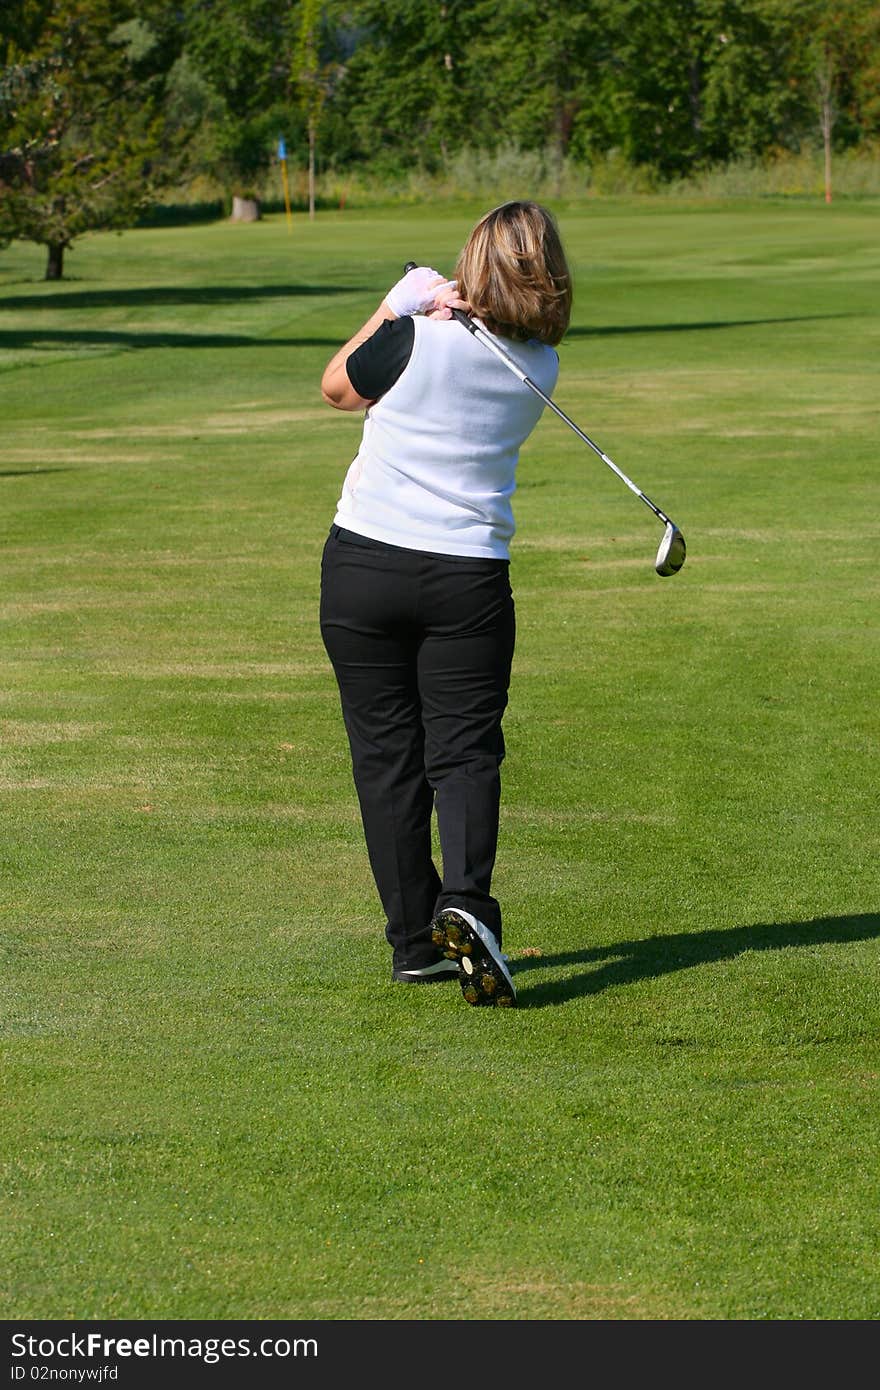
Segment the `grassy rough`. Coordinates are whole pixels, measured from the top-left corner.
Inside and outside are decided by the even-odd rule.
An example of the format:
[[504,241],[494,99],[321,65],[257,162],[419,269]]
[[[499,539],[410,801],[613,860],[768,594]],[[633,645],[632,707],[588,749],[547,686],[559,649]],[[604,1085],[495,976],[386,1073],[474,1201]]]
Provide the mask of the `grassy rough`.
[[558,210],[577,276],[576,316],[562,353],[559,402],[684,529],[690,548],[684,571],[663,582],[651,570],[659,531],[649,514],[557,421],[544,420],[523,452],[513,567],[519,621],[497,881],[522,1007],[511,1013],[467,1009],[454,987],[394,987],[352,795],[336,695],[316,627],[318,557],[359,422],[322,408],[317,385],[323,361],[368,313],[409,255],[447,266],[480,208],[352,214],[264,222],[89,237],[70,255],[68,283],[43,285],[40,252],[16,245],[0,258],[0,482],[3,555],[0,762],[5,1094],[0,1265],[7,1318],[849,1319],[877,1317],[878,755],[877,208],[620,203]]

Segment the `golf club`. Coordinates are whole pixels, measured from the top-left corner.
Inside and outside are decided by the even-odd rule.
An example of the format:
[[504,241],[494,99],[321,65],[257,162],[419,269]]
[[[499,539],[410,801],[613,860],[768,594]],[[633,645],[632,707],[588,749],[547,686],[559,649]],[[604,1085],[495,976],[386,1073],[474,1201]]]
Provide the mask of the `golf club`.
[[[658,549],[655,564],[656,573],[663,578],[677,573],[683,565],[686,557],[686,546],[683,534],[664,512],[654,504],[599,446],[568,417],[541,388],[526,375],[515,361],[463,310],[451,309],[452,316],[508,367],[519,380],[532,391],[601,458],[626,485],[666,526]],[[404,267],[405,273],[417,268],[417,263],[410,261]]]

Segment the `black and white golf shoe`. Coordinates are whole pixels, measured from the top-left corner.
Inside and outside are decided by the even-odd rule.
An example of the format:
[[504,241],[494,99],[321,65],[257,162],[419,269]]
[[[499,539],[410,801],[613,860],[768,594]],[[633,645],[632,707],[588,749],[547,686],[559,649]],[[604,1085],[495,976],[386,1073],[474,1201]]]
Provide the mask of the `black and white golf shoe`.
[[458,908],[449,908],[440,912],[432,923],[432,940],[448,960],[457,964],[459,981],[464,999],[470,1005],[478,1006],[513,1007],[516,1003],[516,991],[500,948],[493,933],[470,913]]
[[443,958],[431,964],[420,968],[406,969],[395,966],[392,970],[392,978],[394,982],[413,983],[430,983],[452,978],[458,975],[458,968],[455,962],[450,959]]

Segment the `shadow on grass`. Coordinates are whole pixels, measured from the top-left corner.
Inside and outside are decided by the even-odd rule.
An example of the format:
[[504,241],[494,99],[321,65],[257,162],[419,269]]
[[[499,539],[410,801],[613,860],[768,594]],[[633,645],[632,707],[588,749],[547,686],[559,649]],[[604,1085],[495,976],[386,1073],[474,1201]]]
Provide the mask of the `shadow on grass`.
[[[880,913],[819,918],[808,921],[744,926],[720,930],[663,935],[565,953],[514,959],[519,1007],[534,1008],[560,1004],[575,998],[599,993],[608,988],[653,978],[706,963],[733,959],[746,952],[854,942],[880,937]],[[564,979],[529,986],[521,981],[527,971],[590,964],[599,967],[569,975]]]
[[835,313],[747,319],[623,325],[570,327],[565,338],[592,337],[639,334],[685,332],[808,322],[839,319],[856,316],[848,313]]
[[158,332],[154,333],[105,330],[44,330],[23,329],[0,332],[0,349],[19,350],[30,348],[44,348],[48,351],[53,348],[78,346],[87,347],[110,347],[140,350],[154,348],[245,348],[305,347],[338,348],[343,340],[339,334],[335,337],[260,338],[230,334]]
[[[337,348],[340,343],[340,337],[256,337],[239,334],[131,331],[107,329],[45,329],[23,328],[0,331],[0,349],[15,350],[78,346],[119,348],[124,350],[158,348]],[[42,296],[21,296],[3,301],[3,307],[61,307],[73,305],[83,308],[117,304],[155,304],[231,302],[238,298],[258,298],[270,295],[324,294],[355,291],[359,287],[262,287],[223,287],[194,290],[168,288],[151,290],[79,292],[53,299]],[[681,332],[840,318],[849,315],[812,315],[777,318],[597,327],[576,327],[569,330],[568,337],[598,337],[626,334]]]
[[260,285],[155,286],[125,289],[66,290],[11,296],[0,296],[0,309],[52,310],[71,308],[79,309],[200,304],[233,304],[238,302],[278,298],[282,299],[371,292],[367,287],[354,285],[310,285],[284,283]]
[[46,468],[38,465],[32,468],[0,470],[0,478],[4,477],[8,478],[38,476],[68,471],[72,471],[67,466]]

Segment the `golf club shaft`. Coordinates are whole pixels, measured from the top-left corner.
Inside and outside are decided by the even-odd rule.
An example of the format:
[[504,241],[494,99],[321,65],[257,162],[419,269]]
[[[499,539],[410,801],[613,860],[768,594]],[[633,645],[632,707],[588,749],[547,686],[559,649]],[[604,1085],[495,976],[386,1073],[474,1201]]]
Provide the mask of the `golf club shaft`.
[[577,424],[533,381],[525,374],[515,361],[462,310],[451,309],[453,316],[486,347],[491,351],[571,429],[585,443],[597,454],[600,458],[653,513],[665,524],[672,524],[669,517],[650,500],[647,496]]
[[[538,385],[529,378],[509,355],[462,310],[451,309],[452,316],[508,367],[518,379],[534,393],[585,443],[595,452],[598,456],[625,484],[664,524],[674,526],[670,519],[614,462],[593,440],[572,421]],[[416,268],[418,263],[409,260],[404,267],[405,273]]]

